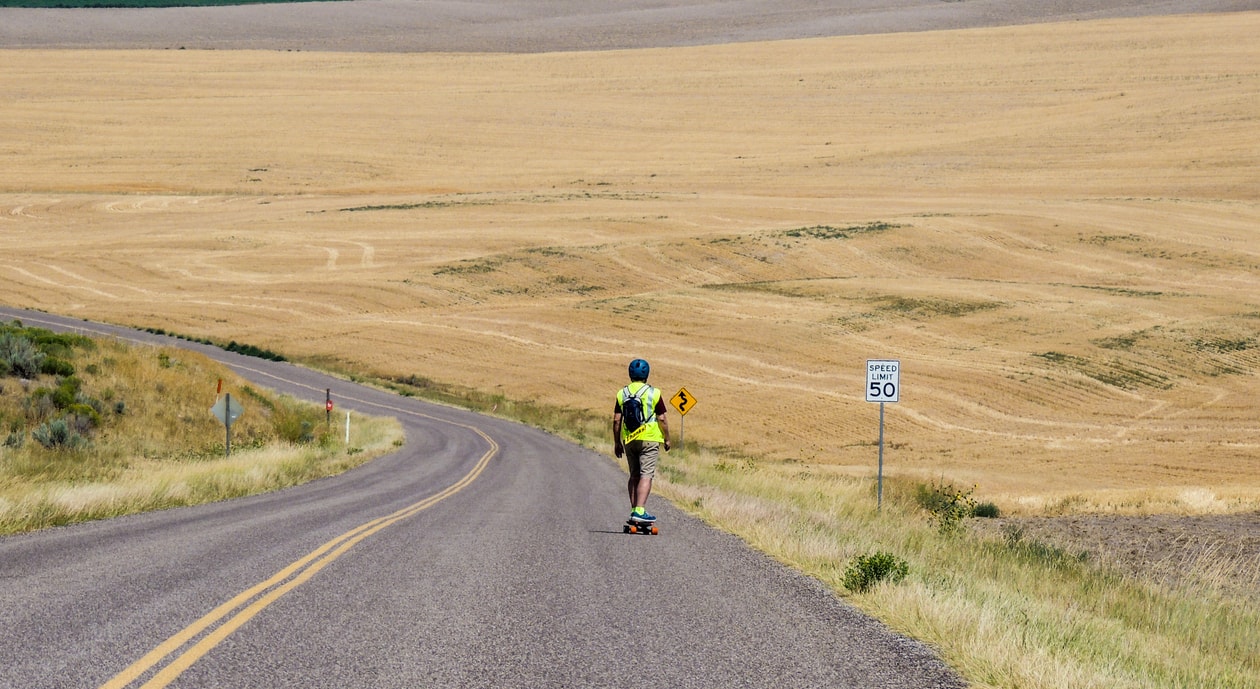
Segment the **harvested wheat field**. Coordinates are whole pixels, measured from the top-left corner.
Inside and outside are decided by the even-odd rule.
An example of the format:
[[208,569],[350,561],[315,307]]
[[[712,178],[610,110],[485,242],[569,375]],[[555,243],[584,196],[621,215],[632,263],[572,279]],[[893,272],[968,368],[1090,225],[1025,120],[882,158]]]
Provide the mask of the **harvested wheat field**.
[[518,54],[369,54],[243,51],[5,51],[0,62],[0,275],[6,304],[262,346],[297,358],[390,376],[413,376],[604,414],[631,358],[646,357],[667,396],[684,385],[699,402],[686,419],[686,439],[874,477],[879,408],[863,400],[866,358],[901,359],[901,402],[887,407],[887,474],[977,485],[976,496],[1015,514],[1082,512],[1239,512],[1260,508],[1260,148],[1260,11],[625,51]]

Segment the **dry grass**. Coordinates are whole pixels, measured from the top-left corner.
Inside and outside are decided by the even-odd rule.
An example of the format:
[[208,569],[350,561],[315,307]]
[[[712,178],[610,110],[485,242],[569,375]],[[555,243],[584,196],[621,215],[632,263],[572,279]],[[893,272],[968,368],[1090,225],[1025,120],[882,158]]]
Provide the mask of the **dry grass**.
[[1260,619],[1254,598],[1236,594],[1239,573],[1213,553],[1181,565],[1198,569],[1196,576],[1159,583],[1119,570],[1112,565],[1020,533],[993,535],[973,527],[948,537],[929,526],[926,513],[915,504],[912,487],[898,481],[889,486],[882,512],[875,511],[871,484],[827,468],[796,463],[739,462],[721,453],[697,451],[669,454],[659,488],[676,503],[733,532],[776,557],[844,592],[843,573],[855,557],[877,551],[893,553],[909,562],[909,577],[897,586],[881,585],[861,594],[849,593],[851,601],[896,628],[930,643],[976,687],[1072,688],[1148,688],[1253,687],[1260,681]]
[[6,165],[0,171],[0,270],[8,303],[255,344],[290,355],[385,375],[417,375],[523,399],[601,412],[633,355],[653,361],[654,382],[671,392],[684,384],[700,401],[687,421],[688,438],[868,476],[874,471],[877,410],[861,400],[865,358],[902,359],[903,402],[888,409],[889,473],[908,478],[949,477],[1010,512],[1105,509],[1234,511],[1260,507],[1260,472],[1255,471],[1260,258],[1254,248],[1259,224],[1255,48],[1260,12],[660,50],[542,55],[371,55],[249,52],[8,52],[0,62],[0,123]]
[[[324,415],[318,406],[252,388],[224,366],[196,353],[168,348],[128,346],[114,340],[98,340],[94,347],[76,351],[73,359],[84,397],[103,402],[100,426],[87,432],[90,444],[77,448],[45,448],[31,436],[30,429],[56,415],[52,409],[41,413],[29,403],[35,389],[58,385],[53,375],[25,381],[10,377],[0,378],[0,437],[20,439],[0,447],[0,535],[181,505],[192,505],[272,490],[339,473],[396,448],[403,438],[397,420],[354,416],[349,446],[335,432],[325,437],[318,421]],[[232,426],[232,455],[225,456],[226,429],[211,413],[220,380],[246,411]],[[290,442],[291,423],[311,423],[308,442]]]

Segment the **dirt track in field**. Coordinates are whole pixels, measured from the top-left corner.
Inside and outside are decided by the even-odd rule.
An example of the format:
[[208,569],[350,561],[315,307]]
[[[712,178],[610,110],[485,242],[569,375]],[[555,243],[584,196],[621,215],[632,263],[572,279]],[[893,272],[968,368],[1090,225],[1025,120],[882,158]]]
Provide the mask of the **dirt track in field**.
[[[987,35],[1002,57],[988,58],[952,33],[911,42],[876,37],[861,45],[807,42],[616,58],[545,59],[560,81],[531,83],[536,101],[489,75],[506,74],[524,84],[539,68],[506,61],[439,57],[428,61],[241,58],[136,58],[152,78],[102,58],[99,73],[75,82],[75,58],[37,56],[4,77],[8,172],[0,175],[0,270],[17,305],[231,338],[399,375],[413,373],[579,407],[622,354],[615,332],[633,304],[620,275],[673,277],[653,298],[651,358],[701,399],[692,432],[701,437],[752,387],[787,424],[729,429],[721,439],[749,450],[862,467],[870,456],[870,408],[848,401],[862,357],[895,351],[906,359],[908,395],[892,412],[892,470],[981,484],[980,497],[1034,513],[1070,513],[1079,494],[1127,510],[1230,511],[1256,493],[1256,268],[1256,162],[1238,142],[1254,141],[1255,60],[1213,60],[1233,43],[1220,27],[1179,42],[1175,31],[1111,25],[1056,55],[1053,34]],[[0,48],[175,48],[390,52],[539,52],[676,46],[1257,9],[1260,2],[923,2],[770,2],[456,3],[382,0],[208,9],[66,11],[0,9]],[[1255,514],[1193,516],[1072,516],[1021,520],[1029,535],[1160,579],[1218,579],[1229,589],[1256,592],[1260,558]],[[898,228],[841,242],[782,236],[783,229],[875,222]],[[370,134],[397,123],[432,134],[408,142],[443,163],[407,161],[396,138]],[[523,384],[523,356],[536,357],[547,387]],[[342,150],[310,143],[336,141],[349,117],[364,123]],[[446,132],[438,124],[459,116],[486,134]],[[468,240],[474,233],[509,224],[514,232]],[[441,81],[452,66],[471,87]],[[647,233],[643,247],[626,240],[627,231]],[[469,367],[458,362],[480,357],[500,363]],[[440,97],[404,101],[407,89]],[[560,139],[572,159],[553,159]],[[122,127],[134,117],[144,137]]]

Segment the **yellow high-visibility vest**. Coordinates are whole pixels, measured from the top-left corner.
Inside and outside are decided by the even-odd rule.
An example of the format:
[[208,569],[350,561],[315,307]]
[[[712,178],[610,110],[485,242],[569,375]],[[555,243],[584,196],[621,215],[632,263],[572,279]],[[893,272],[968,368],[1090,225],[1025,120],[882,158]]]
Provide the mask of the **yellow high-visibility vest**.
[[[662,394],[660,390],[640,381],[634,381],[617,392],[617,408],[621,409],[626,398],[630,396],[637,396],[643,406],[645,420],[643,424],[632,433],[628,432],[623,422],[621,428],[621,438],[623,444],[637,440],[652,442],[664,442],[664,437],[658,422],[655,410]],[[645,392],[639,394],[644,387],[648,388]]]

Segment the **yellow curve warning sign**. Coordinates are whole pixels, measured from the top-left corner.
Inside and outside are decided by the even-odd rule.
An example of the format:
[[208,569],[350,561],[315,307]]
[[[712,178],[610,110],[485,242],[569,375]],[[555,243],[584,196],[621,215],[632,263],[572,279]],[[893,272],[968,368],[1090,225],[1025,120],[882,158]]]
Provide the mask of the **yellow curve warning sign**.
[[681,388],[670,401],[672,405],[677,409],[680,414],[685,416],[696,403],[696,400],[685,388]]

